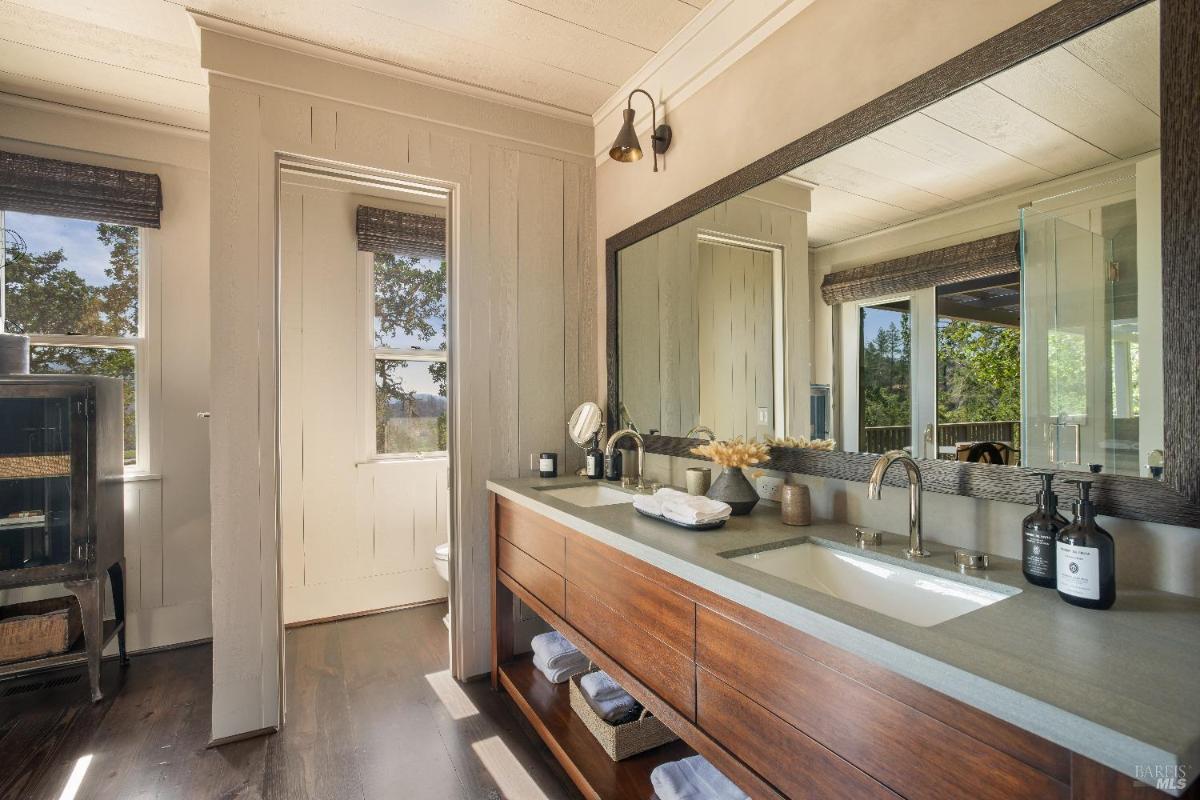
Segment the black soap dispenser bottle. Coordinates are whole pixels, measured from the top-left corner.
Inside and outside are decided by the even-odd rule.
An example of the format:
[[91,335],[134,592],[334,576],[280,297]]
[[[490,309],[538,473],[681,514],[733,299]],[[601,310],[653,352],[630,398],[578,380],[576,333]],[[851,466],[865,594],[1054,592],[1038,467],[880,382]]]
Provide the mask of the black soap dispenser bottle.
[[603,478],[605,470],[605,460],[603,451],[599,447],[599,434],[593,436],[590,446],[586,452],[585,457],[585,472],[587,477],[594,480]]
[[1084,608],[1107,609],[1115,603],[1115,547],[1113,537],[1096,524],[1094,505],[1089,497],[1092,480],[1082,478],[1072,481],[1079,485],[1078,518],[1059,533],[1057,551],[1057,588],[1061,598],[1067,602]]
[[1043,485],[1037,496],[1037,508],[1022,521],[1022,573],[1031,584],[1054,589],[1057,580],[1056,561],[1058,534],[1070,523],[1057,511],[1057,498],[1052,489],[1053,472],[1037,472]]

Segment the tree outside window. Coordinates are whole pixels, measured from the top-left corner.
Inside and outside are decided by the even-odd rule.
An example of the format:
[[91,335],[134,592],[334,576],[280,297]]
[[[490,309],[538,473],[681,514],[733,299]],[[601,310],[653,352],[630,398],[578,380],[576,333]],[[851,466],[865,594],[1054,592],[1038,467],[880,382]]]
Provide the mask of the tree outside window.
[[142,341],[139,327],[140,231],[137,227],[8,211],[4,213],[4,331],[29,335],[31,342],[31,373],[96,374],[124,380],[124,422],[125,464],[134,465],[137,459],[138,429],[136,395],[139,353]]
[[375,452],[380,455],[445,452],[448,448],[447,413],[448,409],[447,266],[445,260],[413,257],[390,253],[375,253],[373,263],[374,309]]

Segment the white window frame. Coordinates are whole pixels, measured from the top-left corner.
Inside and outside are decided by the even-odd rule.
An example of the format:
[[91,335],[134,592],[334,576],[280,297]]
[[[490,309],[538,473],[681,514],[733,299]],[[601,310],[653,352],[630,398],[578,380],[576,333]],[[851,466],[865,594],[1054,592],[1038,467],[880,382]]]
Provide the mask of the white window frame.
[[[151,249],[153,245],[148,228],[138,226],[138,329],[135,337],[29,333],[30,347],[45,346],[65,346],[85,348],[125,349],[133,351],[135,358],[135,425],[136,449],[134,463],[123,465],[126,476],[149,474],[151,460],[150,435],[151,403],[150,370],[151,346],[149,340],[151,306],[150,295]],[[0,330],[7,330],[6,290],[7,250],[5,246],[0,253]],[[6,230],[4,209],[0,209],[0,231]]]
[[[375,368],[377,359],[412,362],[449,363],[451,344],[448,337],[446,350],[424,350],[405,348],[375,347],[375,293],[374,270],[375,253],[359,251],[359,279],[362,326],[360,370],[362,377],[359,383],[361,391],[359,406],[362,412],[363,448],[362,460],[368,462],[382,462],[448,459],[449,450],[397,453],[376,453],[376,435]],[[447,314],[449,314],[449,296],[447,292]],[[449,406],[446,414],[449,422]]]

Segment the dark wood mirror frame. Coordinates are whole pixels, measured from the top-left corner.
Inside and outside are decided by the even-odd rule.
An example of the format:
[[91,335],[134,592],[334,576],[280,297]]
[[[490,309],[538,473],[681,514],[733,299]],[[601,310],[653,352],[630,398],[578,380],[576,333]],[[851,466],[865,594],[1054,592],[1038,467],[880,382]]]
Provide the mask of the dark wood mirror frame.
[[[1095,494],[1101,514],[1200,528],[1200,91],[1200,4],[1193,0],[1160,0],[1163,291],[1164,365],[1166,471],[1163,482],[1132,476],[1098,475]],[[619,400],[617,254],[622,249],[885,126],[1152,0],[1064,0],[889,92],[614,235],[606,240],[607,391],[609,431],[617,431]],[[1038,481],[1027,468],[933,460],[921,460],[925,488],[937,492],[1032,505]],[[776,447],[764,468],[855,481],[866,481],[877,455],[858,453],[826,452]],[[684,457],[703,440],[658,435],[645,437],[646,452]]]

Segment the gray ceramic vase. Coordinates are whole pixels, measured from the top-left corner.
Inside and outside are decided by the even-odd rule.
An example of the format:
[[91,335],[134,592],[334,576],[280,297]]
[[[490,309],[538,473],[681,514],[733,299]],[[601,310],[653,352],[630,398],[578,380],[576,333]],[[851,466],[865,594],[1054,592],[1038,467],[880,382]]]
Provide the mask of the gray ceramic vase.
[[707,494],[709,498],[727,503],[732,509],[732,515],[742,515],[749,514],[759,499],[758,493],[743,473],[742,469],[734,467],[725,467],[722,472],[712,484]]

